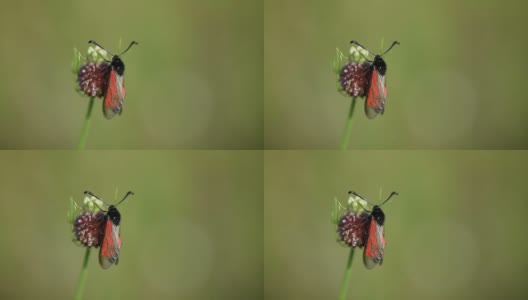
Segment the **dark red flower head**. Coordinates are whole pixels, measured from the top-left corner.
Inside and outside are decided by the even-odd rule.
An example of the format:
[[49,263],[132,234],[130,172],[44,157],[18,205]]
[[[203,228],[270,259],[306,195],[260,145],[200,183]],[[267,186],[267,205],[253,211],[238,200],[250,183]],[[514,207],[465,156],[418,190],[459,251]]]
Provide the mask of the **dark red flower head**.
[[79,215],[75,220],[73,226],[73,232],[76,239],[83,245],[87,247],[98,247],[101,243],[103,239],[104,231],[104,218],[105,214],[102,212],[94,213],[90,212],[86,212]]
[[349,63],[343,66],[340,72],[339,77],[339,81],[343,90],[351,96],[356,97],[362,97],[366,96],[368,88],[369,73],[371,64],[367,62],[361,63],[353,62],[355,63]]
[[98,64],[90,62],[83,65],[79,70],[78,77],[77,81],[81,90],[87,95],[91,97],[101,97],[103,96],[106,85],[107,76],[109,65],[105,62]]
[[369,221],[369,214],[365,212],[358,214],[350,212],[341,217],[337,225],[337,232],[342,241],[350,247],[362,247],[366,244],[367,240],[368,229]]

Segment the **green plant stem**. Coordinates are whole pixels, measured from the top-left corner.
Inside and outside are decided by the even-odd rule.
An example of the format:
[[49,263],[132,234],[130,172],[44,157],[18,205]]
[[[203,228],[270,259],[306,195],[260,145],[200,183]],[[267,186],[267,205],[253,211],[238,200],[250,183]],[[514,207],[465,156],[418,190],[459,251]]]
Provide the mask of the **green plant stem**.
[[351,105],[349,111],[348,117],[343,135],[340,149],[343,150],[347,150],[348,148],[352,127],[352,119],[354,111],[356,100],[357,97],[353,97],[351,101]]
[[89,260],[90,254],[90,249],[92,248],[86,248],[85,256],[80,274],[79,280],[77,286],[74,299],[76,300],[80,300],[82,299],[82,295],[85,283],[87,274],[87,268]]
[[81,134],[81,138],[80,140],[78,149],[80,150],[84,150],[86,143],[89,129],[90,125],[91,114],[93,109],[93,106],[95,98],[91,97],[89,101],[88,108],[86,115],[84,125]]
[[344,277],[339,297],[339,300],[346,300],[346,296],[348,291],[348,285],[350,280],[351,272],[352,274],[351,269],[354,253],[355,248],[351,247],[346,268]]

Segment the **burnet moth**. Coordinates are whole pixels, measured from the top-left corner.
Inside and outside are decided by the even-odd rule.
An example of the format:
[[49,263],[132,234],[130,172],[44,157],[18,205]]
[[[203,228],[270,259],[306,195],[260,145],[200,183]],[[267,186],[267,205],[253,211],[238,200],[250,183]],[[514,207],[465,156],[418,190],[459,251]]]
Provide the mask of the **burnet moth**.
[[128,47],[128,48],[118,55],[114,55],[94,41],[93,39],[88,42],[97,46],[112,55],[112,60],[106,62],[110,63],[104,72],[105,82],[103,100],[103,111],[105,118],[110,119],[116,115],[122,113],[122,108],[126,92],[124,86],[124,76],[125,66],[120,57],[128,51],[133,45],[138,44],[136,41],[132,41]]
[[387,95],[386,81],[385,78],[387,66],[382,57],[384,55],[388,52],[396,45],[401,44],[396,40],[392,44],[383,54],[379,55],[372,52],[353,39],[350,43],[354,44],[364,49],[374,56],[374,61],[367,60],[367,65],[368,69],[367,76],[368,81],[367,86],[368,93],[366,102],[365,103],[365,113],[368,118],[371,119],[375,118],[379,113],[383,114],[384,112]]
[[384,236],[384,227],[385,215],[381,209],[382,206],[394,196],[399,194],[396,192],[392,192],[386,200],[379,205],[374,205],[364,198],[355,192],[350,191],[349,194],[360,198],[373,206],[372,211],[368,211],[369,215],[367,237],[367,242],[364,248],[363,259],[364,264],[367,269],[373,269],[377,264],[381,265],[383,261],[385,244],[386,244]]
[[103,220],[104,223],[102,227],[103,233],[103,239],[100,247],[99,258],[99,264],[103,269],[107,269],[114,264],[118,264],[121,245],[120,232],[120,225],[121,215],[117,209],[116,206],[123,202],[129,195],[134,195],[134,193],[130,191],[125,195],[123,199],[114,205],[109,204],[96,195],[89,191],[85,191],[84,194],[92,196],[106,204],[108,207],[107,211],[102,210],[105,214]]

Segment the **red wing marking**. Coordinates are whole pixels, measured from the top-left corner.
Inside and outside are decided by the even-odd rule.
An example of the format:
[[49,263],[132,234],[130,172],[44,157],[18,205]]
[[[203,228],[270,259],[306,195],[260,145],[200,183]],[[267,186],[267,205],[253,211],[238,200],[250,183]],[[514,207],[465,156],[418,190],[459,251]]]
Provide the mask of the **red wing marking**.
[[373,218],[370,223],[369,232],[367,243],[364,252],[363,258],[365,266],[369,269],[371,269],[378,264],[382,262],[383,258],[385,243],[383,228],[383,226],[379,226]]
[[385,84],[385,77],[380,75],[375,68],[372,72],[369,85],[369,89],[366,103],[365,104],[365,112],[368,118],[372,119],[380,113],[383,113],[387,92]]
[[380,97],[380,92],[378,88],[378,72],[375,70],[373,70],[371,78],[367,101],[368,105],[373,108],[377,108],[378,106],[378,100]]
[[367,243],[366,252],[367,256],[372,257],[374,257],[373,258],[377,256],[377,250],[379,250],[379,244],[377,238],[376,239],[377,234],[376,229],[376,225],[377,225],[375,220],[371,220],[371,223],[369,229],[369,235]]
[[123,77],[118,75],[114,70],[111,69],[107,84],[107,87],[103,104],[103,112],[106,118],[109,119],[113,118],[116,114],[120,114],[121,112],[124,99],[125,95],[124,81]]
[[121,240],[119,234],[119,227],[114,225],[111,220],[107,220],[105,227],[105,232],[99,255],[99,262],[102,268],[105,269],[109,268],[113,263],[117,264],[119,257],[119,253],[121,245]]
[[114,247],[114,245],[112,235],[112,222],[109,220],[106,221],[105,232],[103,242],[100,255],[101,255],[107,258],[111,258],[112,256],[111,250],[112,251]]

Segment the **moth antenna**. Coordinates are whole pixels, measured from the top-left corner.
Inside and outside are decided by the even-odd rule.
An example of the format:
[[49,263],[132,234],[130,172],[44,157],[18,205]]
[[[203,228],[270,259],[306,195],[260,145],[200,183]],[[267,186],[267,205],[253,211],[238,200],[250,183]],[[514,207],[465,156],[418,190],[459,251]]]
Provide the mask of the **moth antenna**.
[[107,50],[95,41],[93,40],[91,40],[87,43],[92,44],[93,44],[104,50],[110,54],[110,55],[114,56],[114,54],[113,54],[109,51]]
[[353,195],[360,198],[361,199],[365,201],[372,206],[374,206],[374,204],[373,204],[366,199],[361,196],[355,192],[353,191],[349,191],[348,193],[349,195]]
[[377,55],[362,45],[358,42],[354,40],[353,40],[349,42],[352,44],[354,44],[361,47],[362,48],[366,50],[371,54],[375,56]]
[[96,198],[97,199],[101,201],[107,205],[109,206],[111,205],[96,195],[89,191],[85,191],[84,193],[85,195],[89,195]]
[[385,201],[378,206],[381,206],[387,202],[394,196],[397,195],[395,196],[399,195],[397,192],[393,191]]
[[117,204],[113,205],[116,206],[120,204],[122,202],[130,195],[134,195],[135,194],[131,191],[128,191],[127,193],[122,200],[120,200]]
[[121,56],[127,52],[133,45],[138,45],[138,42],[134,41],[132,41],[128,47],[127,48],[127,49],[122,52],[119,56]]
[[382,56],[386,54],[388,52],[396,45],[400,45],[401,44],[397,41],[394,41],[390,47],[382,54],[379,56]]

